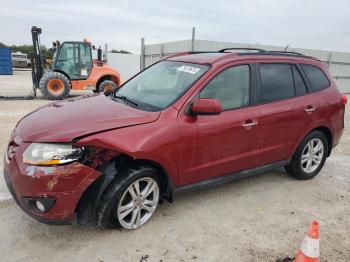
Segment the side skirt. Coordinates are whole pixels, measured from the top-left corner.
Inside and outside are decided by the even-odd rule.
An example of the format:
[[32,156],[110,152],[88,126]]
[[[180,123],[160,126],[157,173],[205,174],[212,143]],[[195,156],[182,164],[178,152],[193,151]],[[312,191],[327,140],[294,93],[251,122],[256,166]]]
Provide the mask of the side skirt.
[[276,162],[262,166],[249,169],[226,175],[213,178],[195,183],[186,185],[179,187],[174,190],[174,193],[179,193],[206,188],[213,186],[225,184],[236,180],[252,176],[259,174],[282,167],[289,164],[291,160],[292,159],[287,159],[289,160],[285,160],[277,162]]

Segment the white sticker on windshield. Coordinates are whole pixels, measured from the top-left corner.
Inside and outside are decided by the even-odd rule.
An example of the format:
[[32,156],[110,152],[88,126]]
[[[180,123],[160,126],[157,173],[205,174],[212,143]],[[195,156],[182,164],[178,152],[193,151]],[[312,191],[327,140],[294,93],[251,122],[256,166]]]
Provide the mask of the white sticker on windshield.
[[200,68],[193,67],[191,66],[186,66],[184,65],[182,66],[177,69],[178,71],[182,71],[188,73],[194,74],[198,72],[199,70],[200,72]]

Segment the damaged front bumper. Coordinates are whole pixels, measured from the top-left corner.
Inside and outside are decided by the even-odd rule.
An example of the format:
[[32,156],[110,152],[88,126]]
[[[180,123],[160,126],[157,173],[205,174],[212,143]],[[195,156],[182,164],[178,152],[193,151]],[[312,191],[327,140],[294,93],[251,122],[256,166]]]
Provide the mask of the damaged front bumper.
[[[4,177],[9,190],[17,204],[30,216],[42,222],[52,224],[69,224],[75,217],[75,213],[77,205],[82,195],[92,182],[102,175],[102,173],[81,163],[77,162],[65,165],[49,166],[35,166],[23,164],[22,156],[24,151],[29,145],[28,143],[22,143],[12,148],[12,155],[5,154],[4,169]],[[40,201],[38,206],[37,201]]]

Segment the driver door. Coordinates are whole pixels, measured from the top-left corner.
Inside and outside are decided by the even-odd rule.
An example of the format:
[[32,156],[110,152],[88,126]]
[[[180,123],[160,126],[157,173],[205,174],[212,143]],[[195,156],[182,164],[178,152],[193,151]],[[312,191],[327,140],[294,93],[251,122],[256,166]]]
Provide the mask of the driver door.
[[209,98],[218,100],[222,106],[222,112],[218,115],[201,115],[193,116],[189,115],[184,112],[178,119],[181,145],[180,146],[179,181],[181,185],[191,184],[212,178],[229,174],[254,167],[256,164],[257,144],[258,134],[257,119],[259,115],[258,107],[254,105],[252,98],[252,89],[254,85],[252,70],[253,66],[248,64],[226,67],[213,77],[198,94],[200,98]]
[[79,51],[80,75],[81,79],[87,79],[90,74],[92,67],[92,62],[91,47],[89,44],[85,43],[79,43]]

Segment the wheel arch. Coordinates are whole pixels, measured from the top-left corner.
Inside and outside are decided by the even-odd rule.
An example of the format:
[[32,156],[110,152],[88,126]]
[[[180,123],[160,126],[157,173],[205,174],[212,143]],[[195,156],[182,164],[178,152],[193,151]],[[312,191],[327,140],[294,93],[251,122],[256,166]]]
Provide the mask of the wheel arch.
[[107,189],[110,184],[118,175],[118,166],[123,165],[139,165],[151,167],[155,169],[160,173],[161,191],[161,199],[165,199],[171,203],[173,199],[173,184],[164,167],[159,163],[153,160],[147,159],[136,159],[126,154],[122,153],[113,158],[106,161],[96,168],[98,170],[103,174],[96,179],[96,180],[92,182],[82,194],[76,206],[75,211],[77,215],[77,219],[80,224],[94,224],[96,223],[95,219],[96,209],[103,194]]
[[333,135],[331,131],[328,127],[324,126],[320,126],[314,129],[310,132],[309,133],[313,132],[314,131],[319,131],[323,133],[326,137],[328,142],[328,152],[327,157],[330,156],[332,150],[333,144]]
[[326,137],[328,142],[328,149],[327,157],[330,156],[332,150],[333,144],[333,136],[332,132],[330,128],[324,125],[320,125],[315,127],[302,136],[298,143],[293,150],[293,156],[299,145],[303,140],[306,136],[315,131],[319,131],[323,133]]
[[110,74],[107,74],[100,76],[96,83],[96,90],[97,90],[102,82],[106,80],[110,80],[116,83],[119,88],[120,84],[120,78],[117,76]]

